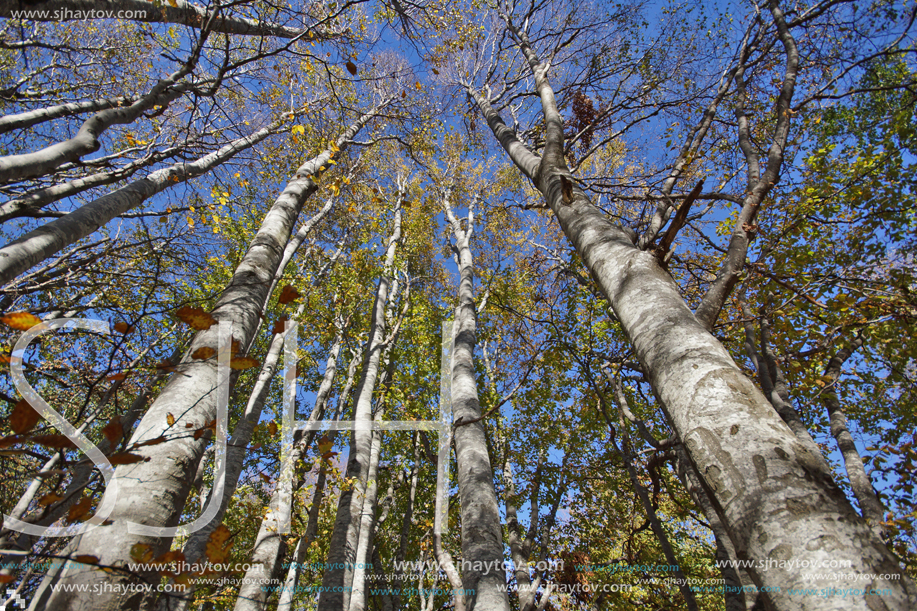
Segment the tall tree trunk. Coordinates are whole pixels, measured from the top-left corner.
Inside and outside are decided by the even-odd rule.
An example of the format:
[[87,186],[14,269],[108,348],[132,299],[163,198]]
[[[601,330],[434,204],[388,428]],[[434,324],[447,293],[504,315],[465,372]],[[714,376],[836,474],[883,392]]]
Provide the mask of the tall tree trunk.
[[[819,568],[829,561],[850,561],[850,572],[892,575],[901,579],[876,578],[868,587],[889,589],[890,595],[837,597],[790,596],[789,590],[836,587],[838,583],[817,575],[812,581],[793,563],[753,566],[750,572],[757,585],[774,589],[769,595],[777,609],[903,609],[917,605],[917,591],[887,548],[853,509],[824,466],[824,457],[813,455],[783,422],[757,387],[745,377],[727,352],[686,306],[672,278],[660,267],[654,254],[639,250],[621,227],[612,223],[575,184],[563,157],[563,122],[547,77],[549,66],[539,61],[520,30],[513,31],[532,69],[545,120],[545,146],[542,158],[534,154],[516,137],[481,93],[469,87],[468,91],[482,111],[492,131],[517,166],[539,190],[614,311],[681,441],[709,490],[740,558],[790,560]],[[772,4],[775,20],[782,20],[782,13]]]
[[473,260],[470,247],[474,216],[473,203],[469,209],[466,229],[462,229],[461,223],[452,212],[450,186],[444,195],[443,206],[455,237],[454,251],[458,260],[459,276],[458,301],[454,314],[451,392],[454,417],[454,442],[457,464],[457,479],[461,503],[463,588],[470,593],[466,601],[468,611],[509,611],[503,565],[503,550],[502,527],[494,484],[494,477],[479,403],[473,356],[476,340],[476,321]]
[[394,211],[394,229],[388,241],[382,276],[377,287],[370,324],[369,337],[361,378],[355,393],[353,420],[356,428],[352,432],[346,477],[355,483],[339,496],[338,508],[318,604],[319,611],[348,611],[353,571],[359,537],[360,519],[369,472],[372,441],[372,431],[368,426],[372,419],[372,396],[375,388],[385,336],[384,321],[396,250],[401,237],[402,204],[406,195],[406,180],[400,185]]
[[[136,533],[176,525],[180,517],[207,440],[180,433],[188,423],[193,428],[205,426],[216,419],[218,378],[216,361],[211,359],[190,361],[170,381],[144,417],[130,441],[136,452],[149,461],[116,467],[111,486],[105,494],[118,493],[109,524],[82,534],[76,548],[77,554],[95,555],[103,565],[121,566],[130,561],[133,545],[146,544],[156,557],[169,548],[172,537]],[[334,155],[330,148],[300,167],[268,212],[228,286],[219,298],[212,314],[215,319],[233,323],[233,336],[244,346],[249,344],[259,323],[262,309],[269,296],[268,291],[304,202],[318,188],[312,178]],[[137,608],[142,598],[140,594],[125,596],[118,586],[134,583],[140,578],[151,583],[159,578],[155,573],[142,573],[138,576],[107,572],[69,563],[60,580],[61,585],[99,584],[102,594],[58,590],[51,595],[45,607],[57,611],[75,611],[89,605],[101,611]],[[206,346],[214,349],[218,347],[218,325],[198,333],[188,350],[193,351]],[[337,144],[341,149],[371,117],[371,113],[363,116],[338,139]],[[139,528],[129,526],[138,515],[142,521]],[[166,441],[144,446],[138,445],[162,439]]]

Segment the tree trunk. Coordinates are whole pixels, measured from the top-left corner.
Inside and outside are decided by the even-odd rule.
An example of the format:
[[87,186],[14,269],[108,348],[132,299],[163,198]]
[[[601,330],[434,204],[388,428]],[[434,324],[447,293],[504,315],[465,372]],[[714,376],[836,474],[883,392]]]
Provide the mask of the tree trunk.
[[468,215],[467,229],[463,230],[459,221],[452,212],[449,187],[443,200],[443,206],[456,240],[453,249],[457,256],[460,281],[454,321],[451,387],[452,404],[455,417],[454,442],[457,464],[457,478],[461,504],[463,589],[472,594],[466,599],[468,611],[509,611],[503,565],[502,525],[493,481],[494,477],[479,403],[473,357],[476,340],[476,321],[473,261],[469,243],[473,232],[473,203]]
[[110,221],[170,187],[203,174],[218,166],[238,153],[260,142],[276,130],[279,122],[248,136],[236,140],[216,151],[191,163],[180,162],[154,172],[121,188],[84,205],[65,216],[39,227],[0,249],[0,285],[6,284],[25,271],[66,247],[91,234]]
[[[755,385],[743,375],[721,343],[696,319],[679,294],[678,288],[651,253],[639,250],[622,228],[612,223],[575,184],[563,156],[563,124],[547,76],[548,67],[527,50],[545,120],[545,153],[540,159],[520,142],[482,95],[469,88],[489,126],[515,163],[539,190],[614,311],[681,441],[709,490],[740,557],[776,561],[776,566],[752,566],[750,573],[758,586],[774,588],[770,596],[777,609],[905,609],[917,605],[917,591],[889,551],[855,512],[824,466],[824,460],[799,442]],[[836,560],[850,561],[849,572],[888,574],[901,580],[876,578],[868,587],[890,589],[891,595],[838,597],[790,596],[790,589],[836,588],[837,582],[819,576],[807,581],[798,566],[823,567]]]
[[885,530],[882,525],[885,520],[886,509],[877,496],[858,450],[847,426],[846,417],[835,389],[843,364],[863,343],[862,337],[857,336],[850,345],[838,351],[830,360],[825,371],[825,377],[830,378],[822,395],[822,400],[827,410],[832,435],[835,439],[841,452],[850,484],[861,510],[863,516],[876,534],[881,537],[885,537]]
[[[211,359],[188,362],[170,381],[144,417],[130,442],[136,453],[150,460],[116,468],[112,483],[105,495],[119,493],[108,526],[100,526],[82,535],[76,547],[77,553],[97,556],[103,565],[123,566],[130,561],[132,547],[137,543],[149,545],[155,557],[169,549],[171,536],[159,536],[162,527],[173,527],[179,520],[207,440],[182,433],[186,424],[199,429],[216,420],[218,377],[216,362]],[[244,346],[249,344],[259,323],[262,309],[269,296],[268,291],[304,202],[318,187],[312,179],[334,154],[330,149],[300,167],[268,212],[228,286],[223,292],[213,310],[213,318],[233,323],[233,336]],[[60,584],[100,584],[103,594],[87,593],[58,591],[51,594],[46,607],[58,611],[75,611],[89,605],[101,611],[137,608],[142,595],[123,596],[117,586],[136,582],[139,578],[121,573],[106,573],[80,565],[69,564]],[[191,352],[202,347],[217,348],[217,327],[198,332],[190,347]],[[337,144],[341,149],[371,117],[371,113],[362,117],[338,139]],[[155,573],[141,573],[140,578],[150,582],[159,579]],[[131,521],[139,515],[143,521],[139,526]],[[138,444],[160,440],[166,441],[144,446]]]
[[395,206],[393,232],[388,241],[382,276],[377,289],[371,319],[369,336],[362,374],[355,393],[353,420],[356,426],[351,435],[350,449],[346,475],[355,484],[341,493],[325,571],[318,603],[318,611],[348,611],[350,602],[350,590],[360,531],[360,517],[369,474],[372,439],[372,431],[367,426],[372,420],[372,397],[376,384],[381,356],[384,346],[384,324],[386,307],[397,245],[401,238],[401,206],[406,194],[402,185]]

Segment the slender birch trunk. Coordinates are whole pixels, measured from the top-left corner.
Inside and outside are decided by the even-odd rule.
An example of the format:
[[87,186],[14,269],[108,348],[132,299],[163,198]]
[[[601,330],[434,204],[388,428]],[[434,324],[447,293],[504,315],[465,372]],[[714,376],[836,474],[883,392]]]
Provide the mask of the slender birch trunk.
[[324,462],[320,467],[309,511],[309,518],[305,533],[298,541],[281,590],[276,611],[291,611],[294,598],[298,590],[299,574],[309,546],[316,537],[320,509],[327,477]]
[[[181,372],[173,376],[140,423],[130,442],[147,461],[117,467],[107,494],[118,493],[108,526],[100,526],[80,536],[76,553],[97,556],[101,565],[121,566],[130,561],[131,548],[138,543],[148,545],[156,557],[169,548],[171,538],[129,532],[128,523],[139,517],[143,526],[168,527],[176,525],[184,507],[194,476],[208,440],[180,433],[188,423],[192,428],[202,427],[216,419],[218,378],[215,359],[186,362]],[[249,345],[260,321],[260,313],[269,296],[268,291],[305,200],[318,189],[313,179],[334,155],[330,148],[302,165],[269,210],[228,286],[218,300],[212,314],[215,319],[233,323],[233,336],[243,345]],[[145,573],[139,576],[95,570],[85,565],[69,563],[60,580],[62,585],[98,584],[104,592],[100,594],[59,590],[51,594],[46,607],[55,611],[75,611],[89,605],[100,611],[137,607],[142,597],[140,593],[124,596],[120,586],[159,579],[157,574]],[[197,334],[188,350],[193,351],[206,346],[216,351],[218,347],[218,324]],[[363,116],[338,139],[337,145],[341,150],[375,112]],[[138,445],[165,439],[153,445]]]
[[470,247],[474,218],[474,202],[469,207],[466,229],[462,229],[461,223],[453,213],[450,200],[452,190],[450,186],[444,195],[443,207],[455,238],[454,250],[458,263],[459,273],[458,304],[455,308],[451,383],[453,412],[455,416],[454,441],[457,464],[457,478],[461,504],[463,589],[472,592],[466,601],[468,611],[510,611],[503,568],[503,545],[501,520],[493,480],[493,472],[479,403],[473,356],[476,340],[476,321],[473,260]]
[[[235,611],[258,611],[265,608],[271,591],[262,586],[273,581],[280,574],[281,563],[286,554],[285,538],[279,531],[280,525],[291,523],[293,497],[285,493],[279,482],[272,496],[267,515],[262,521],[251,556],[251,567],[246,573],[238,594]],[[337,368],[336,363],[343,340],[343,323],[339,323],[338,334],[328,359],[322,381],[318,390],[313,410],[309,420],[314,422],[323,418],[326,403],[333,386]],[[295,465],[303,458],[314,436],[314,431],[309,431],[310,434],[303,434],[290,456],[291,463]]]
[[[884,544],[858,516],[823,465],[823,457],[813,455],[778,416],[760,390],[746,378],[725,349],[688,309],[676,286],[651,253],[639,250],[625,231],[594,206],[569,173],[563,153],[563,121],[547,76],[549,65],[541,62],[528,45],[525,34],[506,22],[531,66],[545,121],[545,147],[541,158],[530,151],[508,128],[485,96],[470,87],[468,92],[481,109],[492,131],[513,161],[541,193],[613,309],[681,441],[708,488],[741,559],[788,559],[818,567],[837,560],[850,561],[850,571],[880,575],[865,586],[890,590],[890,595],[841,597],[789,596],[790,589],[835,588],[837,583],[815,573],[812,580],[789,564],[750,569],[752,577],[758,585],[774,589],[769,596],[777,609],[906,609],[917,605],[917,590]],[[782,22],[784,16],[773,3],[769,6],[775,21]]]
[[[360,519],[369,474],[372,440],[372,430],[360,428],[352,431],[346,477],[355,483],[341,493],[325,571],[318,606],[319,611],[348,611],[350,602],[350,591],[359,537]],[[370,325],[370,331],[361,379],[355,392],[353,421],[359,426],[372,422],[372,395],[375,388],[384,342],[384,321],[396,250],[401,237],[402,204],[405,197],[406,180],[403,182],[395,204],[393,233],[388,240],[382,275],[376,292]]]

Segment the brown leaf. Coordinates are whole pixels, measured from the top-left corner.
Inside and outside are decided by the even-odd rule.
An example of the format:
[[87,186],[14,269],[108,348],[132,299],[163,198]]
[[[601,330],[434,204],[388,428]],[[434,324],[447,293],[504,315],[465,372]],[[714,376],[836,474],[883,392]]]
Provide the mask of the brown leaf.
[[183,306],[175,312],[176,317],[196,330],[207,330],[218,321],[209,313],[200,308],[187,306]]
[[121,321],[114,323],[114,329],[118,332],[125,335],[135,330],[135,327],[128,324],[128,323]]
[[92,501],[91,497],[86,496],[80,499],[77,503],[70,507],[67,516],[67,520],[72,523],[75,522],[80,521],[88,515],[91,511]]
[[271,421],[268,425],[268,431],[270,436],[274,436],[277,432],[278,430],[278,426],[276,422],[275,421]]
[[123,428],[120,422],[120,417],[114,417],[109,422],[101,431],[103,435],[112,447],[120,440],[123,435]]
[[38,500],[38,504],[42,506],[47,506],[57,502],[65,498],[54,493],[50,493],[43,496]]
[[204,360],[212,358],[213,356],[217,354],[217,351],[211,347],[207,346],[202,346],[204,347],[199,348],[192,353],[192,358],[198,360]]
[[273,327],[273,333],[277,334],[285,332],[285,327],[288,317],[286,316],[281,316],[275,323]]
[[356,66],[353,62],[349,61],[345,64],[348,71],[352,75],[356,75],[357,73],[357,68]]
[[18,437],[19,436],[13,435],[0,438],[0,449],[6,448],[11,446],[23,440]]
[[174,365],[166,359],[156,365],[156,368],[162,371],[169,372],[174,372]]
[[9,583],[13,581],[17,578],[17,574],[8,574],[10,575],[2,574],[4,575],[0,575],[0,584],[7,583]]
[[171,413],[167,413],[166,419],[169,426],[173,426],[175,423],[175,418],[173,414]]
[[158,445],[165,442],[166,440],[165,436],[161,436],[135,445],[136,447],[140,447]]
[[230,369],[240,370],[244,370],[252,368],[257,366],[260,364],[258,360],[250,357],[237,357],[231,359],[230,364]]
[[27,312],[13,312],[0,317],[0,322],[14,329],[25,331],[41,323],[40,319],[32,314]]
[[10,424],[12,429],[16,434],[21,435],[30,432],[42,418],[40,414],[24,399],[16,403],[9,418]]
[[106,378],[110,381],[122,381],[127,377],[127,373],[123,372],[118,372],[120,373],[111,374]]
[[81,554],[74,557],[75,561],[85,564],[98,564],[99,560],[97,556],[85,554]]
[[56,449],[74,449],[76,446],[70,439],[63,435],[59,434],[53,434],[49,435],[46,435],[34,437],[30,440],[44,446]]
[[139,462],[148,461],[149,459],[139,455],[128,452],[121,452],[108,457],[109,461],[112,465],[120,465],[133,464]]
[[300,293],[290,285],[285,285],[281,290],[278,300],[278,304],[285,305],[294,301],[295,301],[301,297]]

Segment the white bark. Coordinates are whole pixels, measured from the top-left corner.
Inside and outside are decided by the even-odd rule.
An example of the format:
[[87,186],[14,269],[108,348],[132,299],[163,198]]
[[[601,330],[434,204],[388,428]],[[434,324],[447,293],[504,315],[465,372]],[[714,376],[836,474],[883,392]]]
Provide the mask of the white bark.
[[891,595],[838,597],[790,596],[789,590],[830,588],[839,585],[824,576],[808,581],[790,564],[752,568],[751,575],[758,585],[775,589],[769,596],[777,609],[905,609],[917,606],[917,594],[912,580],[902,573],[894,557],[852,508],[823,465],[823,458],[812,454],[777,415],[759,389],[743,375],[725,349],[688,309],[671,277],[660,267],[652,254],[638,250],[625,231],[607,218],[574,183],[563,158],[563,122],[547,77],[547,69],[529,49],[524,49],[535,77],[546,126],[546,145],[542,159],[526,149],[481,94],[469,90],[498,139],[516,164],[541,193],[613,309],[681,441],[709,490],[740,558],[802,562],[817,567],[836,560],[850,561],[850,572],[884,575],[861,585],[865,588],[889,588]]
[[152,196],[178,184],[201,175],[218,166],[238,153],[262,141],[274,131],[279,124],[275,123],[248,136],[235,140],[218,150],[190,163],[177,163],[154,172],[121,188],[84,205],[65,216],[39,227],[0,249],[0,285],[10,282],[17,276],[68,246],[89,235],[116,217],[140,205]]
[[463,230],[451,207],[449,188],[443,199],[444,212],[451,225],[456,242],[453,248],[458,261],[459,273],[458,304],[455,308],[451,383],[453,412],[455,417],[454,442],[457,464],[457,478],[461,504],[463,571],[462,577],[465,590],[473,592],[464,601],[469,611],[509,611],[509,603],[505,590],[506,583],[502,567],[503,559],[502,527],[493,479],[493,474],[478,397],[473,356],[476,340],[476,321],[473,260],[470,245],[473,228],[473,203],[468,211],[467,228]]
[[[369,474],[372,439],[372,431],[361,429],[352,431],[346,478],[353,478],[353,485],[341,493],[327,561],[328,567],[323,574],[322,589],[318,604],[319,611],[348,611],[350,602],[350,592],[359,536],[361,513]],[[385,342],[384,327],[385,313],[396,249],[401,238],[402,203],[405,196],[404,187],[400,186],[401,190],[395,203],[393,232],[388,241],[382,275],[377,288],[370,325],[369,336],[362,374],[355,393],[353,421],[364,425],[372,421],[372,397],[376,384],[381,356]]]
[[[137,543],[149,544],[155,556],[163,553],[170,545],[171,538],[131,533],[126,526],[139,517],[144,527],[172,527],[179,520],[207,440],[180,433],[188,423],[193,428],[205,426],[216,418],[217,365],[213,359],[186,363],[181,372],[174,375],[142,420],[130,442],[137,444],[165,437],[166,442],[134,449],[150,461],[116,467],[113,487],[119,494],[108,526],[101,526],[82,535],[76,547],[76,553],[96,555],[102,564],[120,566],[130,561],[130,549]],[[243,345],[249,344],[260,320],[260,313],[269,296],[268,291],[304,202],[318,188],[312,179],[333,155],[331,149],[302,165],[269,210],[228,286],[218,300],[212,314],[216,319],[233,322],[233,335]],[[139,605],[141,594],[124,596],[119,586],[135,582],[137,578],[123,574],[92,570],[84,565],[69,565],[60,578],[61,585],[98,584],[105,591],[100,594],[62,591],[53,592],[44,608],[65,611],[75,611],[88,605],[100,611],[106,611]],[[218,325],[199,333],[191,343],[190,352],[205,346],[216,349]],[[371,117],[371,113],[362,117],[338,139],[338,147],[344,146]],[[168,413],[175,418],[174,428],[167,423]],[[158,580],[158,575],[141,575],[145,580]]]
[[75,136],[69,139],[29,153],[0,157],[0,183],[6,183],[49,174],[65,163],[78,161],[82,156],[94,152],[100,148],[99,138],[104,131],[113,125],[131,123],[144,113],[158,106],[166,106],[190,88],[190,83],[178,83],[191,72],[197,63],[206,35],[196,45],[189,59],[175,72],[155,84],[147,94],[139,98],[128,106],[109,108],[98,112],[84,122]]

